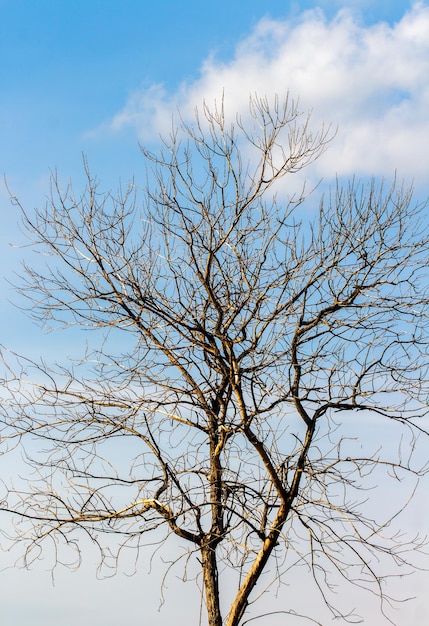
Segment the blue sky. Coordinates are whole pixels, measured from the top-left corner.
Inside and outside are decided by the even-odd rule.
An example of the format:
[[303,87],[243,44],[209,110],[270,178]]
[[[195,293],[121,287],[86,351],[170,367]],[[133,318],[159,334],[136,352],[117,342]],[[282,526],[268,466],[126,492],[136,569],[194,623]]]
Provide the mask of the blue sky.
[[[247,1],[210,3],[163,1],[156,3],[133,0],[48,1],[0,0],[0,65],[1,87],[0,116],[0,170],[6,173],[11,185],[27,197],[38,192],[37,182],[42,181],[49,168],[57,167],[64,176],[72,176],[81,169],[80,153],[84,150],[97,171],[109,176],[127,176],[140,165],[135,131],[145,140],[144,128],[152,127],[153,120],[144,107],[146,94],[153,106],[163,104],[162,111],[178,101],[183,109],[192,111],[198,100],[228,87],[245,64],[246,71],[241,89],[247,99],[247,89],[283,91],[288,88],[303,99],[303,106],[314,109],[316,120],[324,119],[347,130],[353,122],[359,121],[355,133],[372,132],[370,122],[387,111],[394,116],[388,101],[410,99],[415,110],[402,110],[401,131],[412,125],[413,118],[427,102],[417,87],[421,75],[428,72],[428,41],[416,42],[419,22],[427,29],[427,7],[419,5],[405,33],[404,15],[411,3],[398,0],[394,2],[346,2],[349,14],[335,18],[342,5],[338,2],[321,2],[321,14],[304,13],[314,8],[311,2],[269,2]],[[133,106],[141,116],[138,122],[111,125],[120,113],[129,113]],[[297,58],[303,58],[303,46],[307,51],[301,83],[296,76]],[[332,158],[326,161],[333,170],[338,151],[332,149]],[[389,168],[401,168],[400,157],[396,155]],[[391,119],[384,132],[397,127],[397,119]],[[364,149],[363,140],[359,148],[354,140],[352,150]],[[372,161],[373,169],[378,169],[375,155]],[[337,64],[337,75],[332,77],[332,69]]]
[[[336,175],[391,177],[394,171],[415,184],[417,197],[427,196],[429,160],[429,3],[385,0],[299,2],[248,0],[205,2],[198,0],[84,0],[0,0],[0,172],[5,174],[10,187],[28,209],[43,202],[49,191],[49,170],[57,168],[62,178],[82,181],[82,151],[88,156],[91,168],[109,188],[142,172],[142,161],[137,142],[144,141],[156,147],[159,133],[167,131],[177,105],[187,120],[204,98],[210,103],[224,91],[230,111],[244,110],[250,90],[268,96],[289,91],[299,97],[304,110],[312,109],[314,124],[330,123],[339,130],[328,152],[316,165],[312,175],[332,182]],[[4,626],[88,623],[94,626],[113,626],[122,618],[142,626],[170,624],[174,618],[174,591],[170,592],[169,605],[160,613],[141,606],[157,595],[156,575],[95,582],[91,564],[76,574],[58,573],[57,586],[53,589],[43,561],[30,572],[0,572],[0,599]],[[0,305],[1,343],[21,350],[25,347],[42,352],[47,339],[10,306],[7,279],[11,279],[19,261],[30,252],[9,245],[23,242],[17,226],[18,215],[10,204],[4,186],[0,185],[1,228],[0,253],[3,298]],[[397,620],[399,626],[424,626],[429,618],[422,596],[411,608],[404,606]],[[429,524],[428,508],[415,508],[408,518],[411,527]],[[179,586],[177,604],[183,607],[189,592]],[[409,589],[422,590],[425,579],[417,577]],[[374,616],[371,626],[382,625]]]

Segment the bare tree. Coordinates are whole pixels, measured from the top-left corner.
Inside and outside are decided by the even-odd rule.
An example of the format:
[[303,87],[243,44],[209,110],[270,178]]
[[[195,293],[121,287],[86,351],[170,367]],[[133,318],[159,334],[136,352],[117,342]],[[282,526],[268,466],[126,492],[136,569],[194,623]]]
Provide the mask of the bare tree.
[[[63,543],[79,551],[76,536],[85,530],[103,551],[102,533],[118,535],[117,548],[150,544],[151,531],[162,528],[186,543],[201,565],[202,585],[209,626],[239,626],[265,572],[280,581],[294,562],[305,562],[333,615],[347,619],[347,614],[331,602],[330,587],[335,576],[384,596],[385,558],[394,566],[408,564],[409,552],[421,543],[388,532],[392,516],[377,520],[365,503],[369,478],[384,469],[396,480],[425,471],[411,463],[416,436],[424,431],[428,374],[428,237],[426,205],[413,204],[410,190],[375,184],[338,186],[317,206],[305,192],[287,195],[288,179],[324,152],[330,131],[313,134],[294,103],[253,98],[247,123],[227,124],[222,106],[204,110],[192,125],[180,124],[157,156],[143,149],[147,167],[147,187],[140,191],[133,183],[116,194],[102,193],[87,167],[87,188],[77,197],[54,177],[51,198],[44,209],[23,216],[30,237],[48,256],[46,265],[27,266],[21,293],[31,301],[31,314],[49,326],[76,326],[101,332],[103,340],[94,350],[87,348],[81,362],[52,365],[19,358],[6,377],[2,410],[3,445],[22,445],[34,474],[24,489],[3,484],[2,509],[14,514],[21,543],[25,539],[27,563],[51,540],[58,551]],[[369,421],[384,420],[386,432],[398,425],[410,434],[408,452],[393,456],[373,444],[369,453],[354,445]],[[233,602],[223,601],[223,575],[237,581]],[[355,413],[362,417],[351,428],[343,430]]]

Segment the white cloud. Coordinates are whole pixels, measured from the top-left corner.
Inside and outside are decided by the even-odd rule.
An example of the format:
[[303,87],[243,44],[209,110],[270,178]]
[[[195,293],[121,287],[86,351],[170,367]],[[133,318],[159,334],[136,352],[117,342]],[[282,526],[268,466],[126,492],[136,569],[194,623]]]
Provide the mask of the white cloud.
[[194,110],[204,100],[210,104],[224,93],[226,104],[231,112],[246,112],[250,92],[271,97],[276,93],[281,96],[289,90],[293,97],[299,97],[302,110],[312,109],[315,126],[324,121],[338,127],[338,134],[318,166],[318,174],[328,178],[337,174],[360,174],[391,175],[396,168],[400,176],[413,177],[417,183],[427,176],[429,155],[429,6],[419,2],[393,26],[382,22],[367,27],[362,24],[357,13],[342,9],[329,22],[321,10],[307,11],[294,21],[262,19],[250,35],[238,43],[233,60],[221,63],[214,56],[203,63],[199,79],[181,84],[175,93],[169,93],[160,85],[133,94],[124,107],[111,122],[111,129],[119,130],[132,125],[143,142],[160,133],[169,133],[173,113],[179,108],[185,120],[192,118]]

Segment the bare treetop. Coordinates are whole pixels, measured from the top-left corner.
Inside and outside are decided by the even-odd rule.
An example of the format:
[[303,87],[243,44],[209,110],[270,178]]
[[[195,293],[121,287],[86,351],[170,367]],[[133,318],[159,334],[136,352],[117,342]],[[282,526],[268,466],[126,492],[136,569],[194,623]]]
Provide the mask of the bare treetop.
[[[147,187],[132,184],[115,194],[101,192],[99,182],[87,171],[87,187],[80,196],[53,179],[51,200],[43,210],[23,214],[26,228],[35,245],[50,255],[45,265],[26,266],[21,293],[31,301],[31,315],[49,325],[72,324],[102,332],[102,348],[84,353],[82,363],[51,366],[19,358],[4,381],[11,393],[2,410],[5,442],[25,442],[32,437],[43,442],[28,463],[37,469],[36,479],[23,491],[4,484],[4,509],[15,513],[20,537],[27,536],[25,560],[30,562],[47,541],[72,545],[83,528],[102,546],[102,532],[119,534],[118,547],[150,544],[150,532],[160,526],[184,540],[200,560],[209,626],[240,625],[264,570],[281,579],[294,558],[306,562],[331,612],[346,619],[343,609],[333,605],[329,586],[336,575],[383,595],[384,558],[391,557],[391,566],[407,562],[405,548],[418,548],[421,543],[384,535],[391,519],[376,520],[361,503],[366,477],[381,467],[399,477],[406,473],[416,477],[425,470],[411,465],[415,434],[425,431],[420,418],[426,414],[428,351],[427,206],[413,203],[411,191],[372,182],[341,184],[317,204],[306,192],[286,194],[288,178],[322,155],[330,136],[329,129],[314,134],[294,103],[252,98],[248,121],[226,124],[223,107],[205,108],[194,124],[175,129],[159,156],[142,149],[147,167]],[[385,419],[386,429],[397,423],[411,432],[409,454],[385,457],[371,445],[354,457],[340,424],[356,412]],[[230,607],[222,604],[224,567],[232,569],[238,590]],[[113,459],[116,444],[125,458],[118,466]],[[23,370],[33,370],[35,383],[29,384]]]

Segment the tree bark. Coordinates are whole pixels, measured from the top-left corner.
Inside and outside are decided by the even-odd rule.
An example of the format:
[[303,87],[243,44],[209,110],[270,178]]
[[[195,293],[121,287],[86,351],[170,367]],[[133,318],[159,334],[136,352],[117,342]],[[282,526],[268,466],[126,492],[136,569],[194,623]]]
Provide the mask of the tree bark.
[[218,574],[215,549],[209,544],[201,546],[201,560],[207,613],[209,626],[222,626],[222,619],[220,610],[218,576]]

